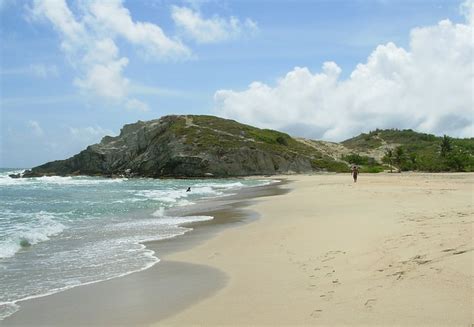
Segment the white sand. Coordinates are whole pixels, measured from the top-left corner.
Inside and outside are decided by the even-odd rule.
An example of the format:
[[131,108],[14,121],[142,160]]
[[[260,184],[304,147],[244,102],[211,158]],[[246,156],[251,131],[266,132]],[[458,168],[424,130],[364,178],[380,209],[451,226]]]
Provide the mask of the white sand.
[[209,265],[224,272],[229,278],[228,284],[213,295],[198,302],[187,309],[163,321],[158,325],[318,325],[368,325],[455,325],[470,326],[473,322],[473,248],[474,174],[394,174],[360,175],[358,184],[353,184],[350,175],[289,176],[291,192],[285,195],[264,198],[250,207],[261,214],[261,219],[253,223],[226,230],[197,247],[170,255],[165,259]]

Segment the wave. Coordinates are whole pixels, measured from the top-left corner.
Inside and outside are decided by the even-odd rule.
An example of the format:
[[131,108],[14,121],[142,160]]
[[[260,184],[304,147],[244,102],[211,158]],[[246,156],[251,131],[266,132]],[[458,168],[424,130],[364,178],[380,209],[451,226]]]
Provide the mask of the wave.
[[50,184],[59,185],[95,185],[107,183],[120,183],[128,179],[126,178],[110,178],[90,177],[80,176],[76,177],[68,176],[64,177],[60,176],[48,176],[28,178],[12,178],[8,175],[12,174],[16,174],[24,172],[24,170],[18,170],[14,171],[4,172],[0,173],[0,186],[25,185],[46,185]]
[[32,213],[23,213],[22,216],[29,216],[34,219],[27,224],[18,224],[15,226],[15,230],[11,231],[6,235],[4,240],[0,242],[0,259],[11,257],[20,250],[45,241],[49,240],[51,236],[59,235],[66,227],[62,224],[54,220],[54,214],[43,211],[40,212],[31,214]]
[[201,186],[214,188],[221,189],[232,189],[241,188],[245,186],[243,183],[239,182],[233,182],[231,183],[206,183],[198,184]]
[[[155,212],[154,218],[128,222],[116,223],[105,230],[113,235],[122,234],[125,238],[120,237],[115,240],[107,238],[102,241],[103,245],[95,243],[90,245],[93,254],[98,249],[105,250],[123,246],[127,243],[137,246],[135,249],[131,248],[127,251],[133,253],[132,258],[136,258],[138,254],[148,259],[140,266],[130,270],[121,272],[116,271],[100,276],[96,276],[97,279],[86,281],[70,280],[62,287],[52,289],[40,294],[36,294],[5,302],[0,302],[0,321],[5,318],[13,314],[20,309],[19,302],[27,300],[46,296],[76,287],[100,282],[125,276],[130,274],[148,269],[160,261],[153,250],[148,249],[143,243],[156,240],[173,238],[184,234],[193,229],[186,227],[174,228],[180,225],[195,222],[212,220],[213,216],[202,216],[170,217],[166,216],[164,207]],[[124,235],[134,234],[133,230],[142,230],[145,228],[151,231],[150,235],[142,235],[129,238]],[[169,226],[158,234],[155,234],[153,227],[161,227]],[[82,247],[81,252],[86,256],[90,254],[88,247]],[[90,261],[87,266],[94,265]]]
[[128,179],[125,178],[111,178],[77,177],[73,177],[69,176],[65,177],[57,176],[42,176],[44,177],[31,178],[35,181],[38,181],[44,183],[50,184],[73,185],[92,185],[108,183],[120,183]]
[[52,289],[45,293],[28,296],[12,301],[4,302],[0,302],[0,322],[7,317],[13,314],[18,311],[21,307],[16,303],[24,301],[47,296],[55,294],[75,287],[88,285],[126,276],[133,273],[145,270],[150,268],[160,261],[160,259],[154,256],[155,252],[146,248],[145,245],[137,243],[139,245],[144,249],[146,249],[144,255],[153,260],[142,267],[138,269],[125,272],[117,275],[111,276],[105,278],[87,282],[83,282],[77,281],[78,282],[63,287]]
[[149,199],[176,205],[185,205],[191,203],[187,203],[184,199],[190,196],[196,195],[201,196],[221,196],[225,193],[222,191],[234,189],[241,188],[245,186],[244,184],[239,182],[233,183],[202,183],[191,185],[191,192],[186,192],[186,188],[181,189],[163,190],[144,190],[134,193],[135,196],[143,197]]
[[163,202],[170,204],[175,204],[180,199],[188,197],[190,193],[185,189],[181,190],[143,190],[135,193],[135,196],[146,198],[152,200]]

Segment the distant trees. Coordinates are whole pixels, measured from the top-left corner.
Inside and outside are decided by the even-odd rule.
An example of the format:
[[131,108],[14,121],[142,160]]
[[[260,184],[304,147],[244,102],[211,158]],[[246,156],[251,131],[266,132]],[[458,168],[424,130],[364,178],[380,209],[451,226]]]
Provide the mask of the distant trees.
[[441,138],[440,149],[440,153],[441,157],[445,158],[452,150],[452,144],[451,139],[449,136],[445,135],[444,134],[442,140]]
[[[454,171],[474,171],[474,138],[452,138],[446,135],[439,137],[429,134],[418,133],[411,130],[402,130],[390,129],[388,130],[376,130],[347,141],[343,142],[343,144],[355,150],[364,153],[369,153],[374,149],[379,149],[383,146],[390,145],[390,149],[386,149],[381,161],[385,166],[380,169],[386,169],[402,171],[427,171],[431,172]],[[351,154],[343,157],[342,159],[348,162],[362,166],[363,168],[369,164],[366,162],[367,156]],[[395,144],[400,145],[395,147]]]
[[392,149],[387,149],[383,158],[382,159],[383,162],[389,165],[391,173],[393,170],[393,166],[394,166],[398,169],[398,173],[405,169],[405,165],[407,161],[407,157],[405,151],[402,146],[397,146],[396,148]]
[[398,169],[398,172],[401,172],[403,164],[404,164],[406,159],[405,157],[405,153],[404,149],[400,146],[398,146],[395,148],[394,155],[394,162]]
[[383,162],[389,165],[390,169],[390,172],[393,172],[393,153],[392,149],[387,149],[383,158],[382,159]]

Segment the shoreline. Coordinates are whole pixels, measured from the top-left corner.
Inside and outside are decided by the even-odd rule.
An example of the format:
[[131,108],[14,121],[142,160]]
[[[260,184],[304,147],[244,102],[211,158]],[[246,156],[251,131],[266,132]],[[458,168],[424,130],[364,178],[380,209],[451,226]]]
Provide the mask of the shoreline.
[[112,280],[69,290],[22,304],[22,311],[2,321],[0,325],[165,325],[176,326],[199,325],[211,326],[232,325],[469,325],[474,322],[474,197],[474,173],[435,174],[404,173],[400,174],[362,174],[355,184],[349,174],[287,175],[281,185],[270,184],[253,193],[239,192],[232,201],[219,197],[208,202],[217,208],[210,212],[207,204],[182,209],[190,214],[216,214],[217,221],[197,222],[193,231],[169,240],[147,242],[146,246],[154,250],[161,261],[150,269]]
[[474,174],[428,174],[407,173],[403,174],[362,174],[355,184],[349,175],[298,175],[289,177],[292,192],[278,198],[266,198],[251,205],[250,209],[259,213],[262,217],[254,223],[227,230],[202,244],[185,251],[171,254],[167,259],[189,263],[200,262],[226,273],[229,279],[225,286],[210,296],[163,320],[157,321],[155,325],[185,326],[190,325],[218,326],[227,325],[375,325],[420,326],[447,325],[466,326],[474,323],[474,269],[474,202],[473,196]]
[[[277,180],[267,185],[242,188],[234,194],[202,200],[190,206],[170,208],[166,213],[172,216],[201,215],[214,216],[213,220],[183,224],[182,227],[190,227],[194,229],[182,235],[167,239],[143,242],[142,244],[154,252],[159,261],[150,267],[118,277],[81,285],[55,293],[16,302],[20,306],[20,310],[0,321],[0,325],[10,326],[19,325],[94,325],[115,324],[136,325],[149,324],[172,314],[211,294],[225,285],[226,277],[224,273],[203,265],[181,263],[165,259],[169,254],[191,248],[203,242],[225,229],[238,225],[246,224],[256,219],[258,215],[246,209],[256,198],[281,194],[287,192],[279,187],[287,182],[280,179],[264,177],[264,179]],[[136,293],[131,285],[142,285],[145,282],[147,290],[124,302],[117,300],[117,294],[131,294]],[[166,303],[159,298],[166,299]],[[189,293],[181,296],[180,293]]]

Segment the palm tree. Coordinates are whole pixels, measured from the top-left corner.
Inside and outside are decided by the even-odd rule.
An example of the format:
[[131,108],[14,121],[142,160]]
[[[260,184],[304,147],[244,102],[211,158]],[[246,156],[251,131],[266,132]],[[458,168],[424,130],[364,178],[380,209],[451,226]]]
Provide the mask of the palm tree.
[[440,153],[442,157],[446,157],[447,154],[452,151],[452,148],[451,139],[449,136],[445,135],[444,134],[440,144]]
[[401,172],[401,168],[402,164],[405,159],[404,155],[404,151],[402,147],[400,146],[399,146],[395,148],[394,159],[398,169],[398,172]]
[[393,153],[392,149],[387,149],[385,153],[385,155],[382,159],[383,162],[387,163],[390,167],[390,171],[392,174],[393,162]]

